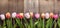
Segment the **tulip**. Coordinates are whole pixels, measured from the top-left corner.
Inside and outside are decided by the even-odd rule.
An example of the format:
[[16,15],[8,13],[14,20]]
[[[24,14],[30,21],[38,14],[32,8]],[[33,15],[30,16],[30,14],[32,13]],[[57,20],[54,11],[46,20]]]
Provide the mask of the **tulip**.
[[53,18],[56,19],[54,21],[55,23],[54,24],[54,28],[56,28],[57,24],[56,20],[59,19],[58,18],[58,14],[54,14]]
[[33,12],[30,12],[30,16],[33,17]]
[[24,15],[26,18],[30,18],[30,14],[29,13],[25,13]]
[[20,15],[19,18],[22,19],[23,17],[23,13],[18,14]]
[[41,15],[42,18],[45,18],[45,14],[43,12]]
[[53,16],[56,21],[58,18],[58,14],[56,14]]
[[16,16],[16,12],[13,12],[12,14],[12,18],[15,18]]
[[6,18],[10,18],[10,16],[11,16],[9,12],[6,13]]
[[13,27],[15,27],[15,23],[17,22],[15,22],[16,18],[15,20],[16,16],[16,12],[13,12],[12,15],[12,19],[13,17],[12,21]]
[[16,18],[19,18],[20,15],[18,14],[16,14]]
[[10,19],[11,16],[9,12],[7,12],[6,15],[7,20],[6,21],[7,28],[12,28],[12,19]]
[[53,15],[55,14],[51,13],[50,14],[50,18],[53,18]]
[[44,20],[45,16],[44,12],[43,14],[42,12],[41,16],[43,19],[43,27],[42,28],[46,27],[45,26],[44,22],[45,23],[44,21],[46,20]]
[[35,15],[36,18],[39,18],[40,16],[39,12],[38,14],[37,12]]
[[3,14],[0,15],[1,19],[1,20],[5,20],[5,15]]
[[49,13],[46,13],[45,16],[46,19],[50,18],[49,17]]
[[[22,24],[23,13],[16,14],[16,18],[18,18],[18,19],[16,19],[17,24],[20,26],[20,28],[22,28],[24,26]],[[19,19],[19,18],[21,18]],[[21,19],[21,21],[20,20]]]
[[[5,26],[5,22],[6,24],[5,19],[5,15],[3,14],[1,14],[0,17],[3,22],[2,24],[4,25],[1,26]],[[1,23],[1,22],[0,21],[0,23]],[[1,28],[1,27],[0,26],[0,28]]]

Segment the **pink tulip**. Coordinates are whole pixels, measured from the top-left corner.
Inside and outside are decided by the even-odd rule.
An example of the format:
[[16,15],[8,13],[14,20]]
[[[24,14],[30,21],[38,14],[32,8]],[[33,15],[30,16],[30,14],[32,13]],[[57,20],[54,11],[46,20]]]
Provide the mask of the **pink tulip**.
[[20,15],[18,14],[16,14],[16,18],[19,18]]
[[40,16],[39,12],[38,14],[37,12],[35,15],[36,18],[39,18]]
[[53,16],[56,21],[58,18],[58,14],[56,14]]

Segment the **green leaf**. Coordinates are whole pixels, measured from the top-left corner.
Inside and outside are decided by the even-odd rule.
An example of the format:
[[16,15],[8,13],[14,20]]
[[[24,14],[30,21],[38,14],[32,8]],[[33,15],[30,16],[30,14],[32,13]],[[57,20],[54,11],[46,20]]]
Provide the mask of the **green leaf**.
[[12,21],[13,20],[9,19],[5,22],[7,22],[7,26],[8,28],[12,28]]
[[34,24],[33,23],[32,18],[31,16],[30,23],[30,27],[33,28]]
[[59,27],[60,28],[60,19],[59,17],[57,22]]
[[19,28],[23,28],[23,24],[21,23],[20,19],[16,19],[16,23],[21,27]]
[[48,27],[52,28],[52,24],[54,24],[52,22],[53,20],[49,18],[46,23],[46,28],[50,28]]
[[38,21],[37,21],[33,24],[36,25],[38,24]]

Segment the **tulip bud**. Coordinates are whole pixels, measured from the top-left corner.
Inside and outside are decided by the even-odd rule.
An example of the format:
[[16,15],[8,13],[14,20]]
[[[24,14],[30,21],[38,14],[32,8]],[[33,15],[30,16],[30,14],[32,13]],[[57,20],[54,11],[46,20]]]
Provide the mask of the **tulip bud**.
[[33,17],[33,12],[30,12],[30,16]]
[[5,20],[5,15],[3,14],[0,15],[1,19],[1,20]]
[[26,18],[30,18],[30,14],[29,13],[25,13],[24,15]]
[[22,19],[23,17],[23,13],[18,14],[20,15],[19,18]]
[[9,12],[6,13],[6,18],[10,18],[10,16],[11,16]]
[[16,12],[13,12],[12,14],[12,18],[15,18],[16,16]]
[[45,18],[45,14],[43,13],[42,12],[41,17],[44,19]]
[[55,14],[51,13],[50,14],[50,18],[53,18],[53,15]]
[[56,21],[58,18],[58,14],[56,14],[53,16]]
[[50,18],[49,17],[49,13],[46,13],[45,16],[46,19]]
[[39,12],[38,14],[37,12],[35,15],[36,18],[39,18],[40,16]]

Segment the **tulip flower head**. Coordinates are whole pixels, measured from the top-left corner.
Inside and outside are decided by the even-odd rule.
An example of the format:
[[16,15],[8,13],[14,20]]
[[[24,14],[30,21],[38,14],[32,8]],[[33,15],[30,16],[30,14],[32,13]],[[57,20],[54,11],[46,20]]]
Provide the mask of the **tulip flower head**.
[[55,14],[51,13],[50,14],[50,18],[53,18],[53,15]]
[[49,13],[45,13],[45,18],[48,19],[49,17]]
[[53,16],[56,21],[58,18],[58,14],[54,14],[54,16]]
[[35,16],[37,19],[41,16],[40,15],[39,13],[36,13]]
[[30,18],[30,14],[29,13],[25,13],[24,15],[28,20]]
[[1,19],[1,20],[5,20],[5,15],[3,14],[0,15]]
[[33,17],[33,12],[30,12],[30,16]]
[[15,18],[16,16],[16,12],[13,12],[12,14],[12,18]]
[[9,12],[6,13],[6,18],[10,18],[10,16],[11,16]]
[[43,13],[42,12],[41,17],[44,19],[45,18],[45,14]]
[[19,18],[20,15],[18,14],[16,14],[16,18]]
[[19,17],[21,20],[24,16],[23,15],[23,13],[18,14],[20,15]]

